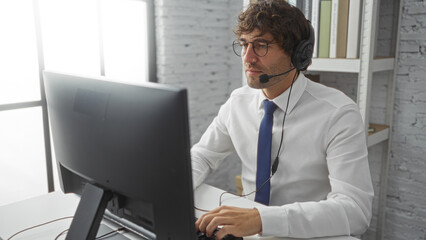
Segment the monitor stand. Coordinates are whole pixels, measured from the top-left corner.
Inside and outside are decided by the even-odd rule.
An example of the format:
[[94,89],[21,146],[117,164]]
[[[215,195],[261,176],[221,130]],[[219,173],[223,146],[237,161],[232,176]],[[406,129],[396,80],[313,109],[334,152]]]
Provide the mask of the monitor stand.
[[108,202],[112,197],[112,193],[89,183],[86,183],[85,187],[81,196],[81,198],[67,235],[66,240],[79,240],[83,239],[90,240],[95,239],[97,233],[104,213]]

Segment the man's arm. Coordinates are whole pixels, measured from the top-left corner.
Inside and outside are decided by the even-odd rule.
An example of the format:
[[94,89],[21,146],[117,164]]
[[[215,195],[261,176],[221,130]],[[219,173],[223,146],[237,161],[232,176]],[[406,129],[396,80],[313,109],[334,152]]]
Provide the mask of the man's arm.
[[212,170],[216,169],[225,158],[234,151],[233,145],[227,129],[226,122],[228,121],[230,108],[230,99],[220,108],[218,115],[214,119],[200,139],[200,141],[191,148],[192,169],[193,177],[193,187],[196,188],[201,184]]

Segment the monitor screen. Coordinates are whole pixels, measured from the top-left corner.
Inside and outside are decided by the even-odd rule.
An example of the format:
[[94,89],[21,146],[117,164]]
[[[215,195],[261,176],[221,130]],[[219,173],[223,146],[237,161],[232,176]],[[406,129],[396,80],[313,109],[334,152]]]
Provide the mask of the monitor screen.
[[185,89],[153,83],[143,83],[138,85],[115,82],[101,77],[85,77],[44,71],[44,80],[48,111],[54,148],[62,190],[66,193],[76,193],[82,196],[68,234],[69,239],[93,239],[106,208],[114,215],[125,219],[154,233],[157,239],[196,239],[194,214],[187,99],[187,93]]

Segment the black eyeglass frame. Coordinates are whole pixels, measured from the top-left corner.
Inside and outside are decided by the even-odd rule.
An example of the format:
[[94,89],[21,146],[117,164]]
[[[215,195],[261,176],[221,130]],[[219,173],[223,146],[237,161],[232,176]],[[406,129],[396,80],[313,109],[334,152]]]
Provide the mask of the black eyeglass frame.
[[[241,52],[244,48],[248,49],[247,48],[250,43],[253,45],[253,50],[257,57],[262,57],[266,56],[269,50],[269,45],[280,43],[278,42],[268,42],[265,40],[261,39],[257,39],[253,41],[249,42],[246,42],[244,43],[248,45],[245,48],[240,42],[242,41],[238,39],[235,40],[234,40],[232,45],[234,53],[238,56],[240,57],[245,54],[238,53],[238,51],[236,51],[236,45],[238,45],[238,48],[241,48]],[[266,50],[265,54],[261,55],[256,52],[256,48],[254,44],[254,43],[259,42],[266,44]]]

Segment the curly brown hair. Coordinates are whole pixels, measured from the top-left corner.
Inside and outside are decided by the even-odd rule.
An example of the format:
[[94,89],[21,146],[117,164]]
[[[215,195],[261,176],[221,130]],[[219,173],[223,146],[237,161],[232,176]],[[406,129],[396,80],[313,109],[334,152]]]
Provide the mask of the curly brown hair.
[[238,23],[234,31],[238,38],[243,34],[252,32],[253,30],[258,29],[262,34],[270,33],[273,37],[275,41],[279,42],[286,54],[292,56],[294,49],[301,40],[309,38],[309,23],[302,12],[298,8],[291,5],[284,0],[266,0],[250,4],[247,10],[241,13],[238,17]]

